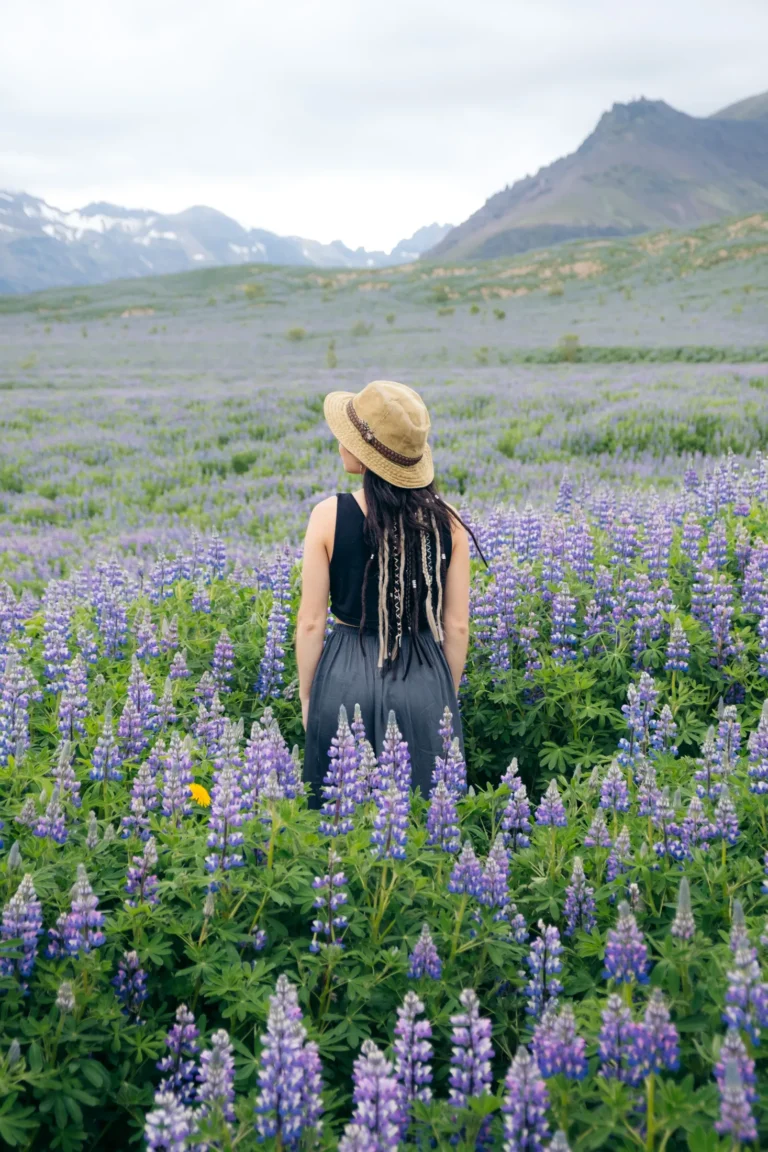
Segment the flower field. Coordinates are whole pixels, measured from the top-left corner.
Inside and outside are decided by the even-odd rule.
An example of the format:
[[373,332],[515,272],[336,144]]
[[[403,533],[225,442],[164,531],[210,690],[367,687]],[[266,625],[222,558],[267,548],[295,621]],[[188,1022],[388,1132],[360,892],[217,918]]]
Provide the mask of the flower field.
[[377,761],[348,700],[330,754],[322,812],[308,812],[302,792],[291,634],[297,572],[285,552],[255,573],[233,566],[216,536],[173,558],[161,557],[139,579],[113,559],[49,584],[41,601],[5,585],[0,602],[0,769],[3,775],[1,1140],[11,1148],[126,1148],[145,1137],[148,1148],[303,1148],[724,1149],[754,1143],[768,1132],[761,1031],[768,1026],[765,871],[768,713],[763,707],[768,673],[768,465],[758,456],[750,469],[725,459],[660,498],[646,491],[619,498],[562,484],[555,509],[496,512],[477,525],[491,568],[475,563],[471,657],[462,694],[466,757],[445,716],[431,799],[408,795],[408,750],[393,720]]
[[[342,273],[241,267],[0,301],[0,1146],[37,1152],[140,1149],[383,1152],[427,1150],[726,1152],[768,1145],[768,826],[768,411],[764,215],[691,234],[574,246],[474,268]],[[445,713],[430,797],[409,794],[409,752],[393,717],[378,756],[367,742],[352,697],[342,701],[319,813],[308,808],[301,775],[303,737],[292,643],[300,580],[297,546],[311,506],[340,486],[338,455],[320,414],[322,394],[382,376],[402,378],[420,388],[432,412],[438,483],[474,526],[487,563],[473,557],[470,651],[457,718]]]

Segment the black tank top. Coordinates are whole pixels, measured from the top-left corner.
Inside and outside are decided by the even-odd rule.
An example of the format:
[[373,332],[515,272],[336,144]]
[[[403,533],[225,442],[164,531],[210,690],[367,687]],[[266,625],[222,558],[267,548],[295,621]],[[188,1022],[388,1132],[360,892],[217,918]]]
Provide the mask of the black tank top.
[[[365,515],[352,493],[338,493],[333,553],[330,564],[330,593],[332,614],[343,623],[359,627],[362,616],[362,592],[366,565],[371,555],[371,551],[364,538]],[[366,590],[365,631],[378,632],[378,562],[375,556],[368,574]],[[450,565],[452,546],[450,529],[442,529],[441,534],[446,566]],[[437,590],[433,579],[433,609],[437,611]],[[428,628],[426,613],[420,611],[421,627]]]

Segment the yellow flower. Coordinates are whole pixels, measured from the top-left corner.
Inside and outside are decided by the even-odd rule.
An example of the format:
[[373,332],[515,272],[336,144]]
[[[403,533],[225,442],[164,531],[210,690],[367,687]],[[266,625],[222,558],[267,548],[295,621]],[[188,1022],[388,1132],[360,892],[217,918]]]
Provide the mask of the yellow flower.
[[188,786],[194,800],[199,804],[206,807],[210,806],[211,800],[209,793],[201,784],[193,783]]

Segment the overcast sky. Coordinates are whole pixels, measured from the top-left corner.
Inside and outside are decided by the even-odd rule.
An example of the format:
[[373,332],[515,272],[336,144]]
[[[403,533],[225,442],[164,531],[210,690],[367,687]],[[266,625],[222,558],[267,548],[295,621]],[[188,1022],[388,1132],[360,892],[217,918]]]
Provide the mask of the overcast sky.
[[610,104],[644,95],[698,116],[768,88],[768,0],[311,0],[5,0],[0,7],[0,187],[28,191],[68,210],[98,199],[170,212],[203,202],[244,223],[278,232],[386,250],[426,222],[461,222],[495,191],[578,146]]

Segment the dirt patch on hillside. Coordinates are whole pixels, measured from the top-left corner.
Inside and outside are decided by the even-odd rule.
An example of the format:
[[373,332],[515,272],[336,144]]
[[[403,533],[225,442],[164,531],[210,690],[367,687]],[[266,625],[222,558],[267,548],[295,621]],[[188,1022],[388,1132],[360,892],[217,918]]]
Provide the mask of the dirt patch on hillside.
[[735,222],[727,227],[727,234],[729,238],[739,237],[750,231],[757,230],[768,230],[768,219],[758,213]]
[[565,275],[573,274],[579,279],[585,279],[601,273],[605,270],[605,266],[602,262],[594,260],[580,260],[569,264],[561,265],[558,270],[560,274]]
[[479,290],[484,300],[500,298],[507,298],[528,295],[530,290],[525,287],[512,288],[488,286],[484,286]]
[[151,307],[132,307],[124,310],[121,314],[121,318],[125,318],[141,316],[151,316],[155,314],[155,309]]
[[666,249],[669,245],[673,243],[673,237],[669,234],[665,233],[660,235],[638,241],[637,244],[642,250],[650,254],[656,254]]
[[538,265],[534,264],[528,264],[509,268],[500,273],[497,278],[501,280],[515,277],[524,276],[538,271]]
[[362,292],[369,291],[385,291],[390,289],[390,282],[384,281],[369,281],[358,284],[358,290]]
[[426,274],[427,278],[440,278],[461,276],[461,277],[477,273],[479,270],[473,267],[436,267]]

